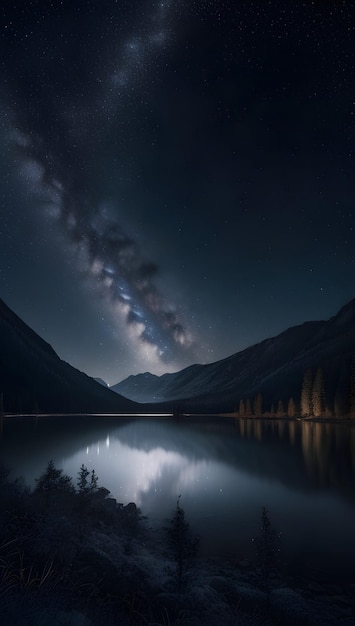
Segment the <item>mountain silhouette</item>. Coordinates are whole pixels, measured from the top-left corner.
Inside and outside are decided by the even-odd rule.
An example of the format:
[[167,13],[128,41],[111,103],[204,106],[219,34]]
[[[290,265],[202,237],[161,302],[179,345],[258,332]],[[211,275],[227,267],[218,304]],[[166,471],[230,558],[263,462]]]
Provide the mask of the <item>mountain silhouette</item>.
[[355,298],[340,310],[338,314],[326,321],[310,321],[288,329],[277,336],[270,338],[219,361],[205,365],[192,365],[178,372],[156,376],[148,372],[129,377],[110,388],[130,399],[142,402],[161,403],[161,407],[172,403],[178,410],[191,411],[234,411],[242,398],[245,402],[249,397],[251,403],[258,393],[262,393],[263,411],[270,411],[271,405],[276,408],[281,399],[286,411],[290,396],[294,399],[298,411],[304,374],[307,369],[311,369],[314,377],[318,368],[322,368],[324,377],[327,406],[331,412],[336,411],[343,414],[347,412],[350,391],[351,365],[355,358]]
[[0,382],[1,412],[51,412],[62,413],[78,412],[82,413],[95,412],[126,412],[131,413],[138,410],[135,403],[116,394],[60,359],[51,346],[38,335],[28,326],[0,299]]

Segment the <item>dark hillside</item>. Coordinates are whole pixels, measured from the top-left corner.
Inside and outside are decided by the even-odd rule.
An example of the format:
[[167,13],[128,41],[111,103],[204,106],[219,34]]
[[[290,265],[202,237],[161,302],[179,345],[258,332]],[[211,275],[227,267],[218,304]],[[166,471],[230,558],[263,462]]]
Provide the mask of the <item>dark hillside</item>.
[[8,412],[136,412],[136,404],[115,394],[60,359],[50,345],[43,340],[0,300],[0,392],[2,400],[1,410]]

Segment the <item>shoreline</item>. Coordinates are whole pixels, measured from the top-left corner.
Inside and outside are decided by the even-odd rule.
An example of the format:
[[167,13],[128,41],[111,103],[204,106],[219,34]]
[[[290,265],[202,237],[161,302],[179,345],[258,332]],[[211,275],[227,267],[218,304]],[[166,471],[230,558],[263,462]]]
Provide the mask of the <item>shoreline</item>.
[[89,418],[146,419],[170,419],[174,421],[183,421],[187,418],[230,418],[247,421],[257,421],[300,422],[306,422],[328,424],[355,424],[355,418],[347,417],[338,418],[334,417],[325,418],[312,416],[308,417],[294,416],[296,417],[282,416],[270,416],[266,415],[256,416],[252,415],[248,416],[239,416],[232,412],[200,413],[181,413],[177,414],[165,412],[161,413],[156,412],[144,413],[66,413],[63,412],[52,413],[45,412],[43,413],[6,413],[0,414],[0,419],[10,420],[16,418],[57,418],[61,417],[65,418],[69,417],[78,418],[76,417]]

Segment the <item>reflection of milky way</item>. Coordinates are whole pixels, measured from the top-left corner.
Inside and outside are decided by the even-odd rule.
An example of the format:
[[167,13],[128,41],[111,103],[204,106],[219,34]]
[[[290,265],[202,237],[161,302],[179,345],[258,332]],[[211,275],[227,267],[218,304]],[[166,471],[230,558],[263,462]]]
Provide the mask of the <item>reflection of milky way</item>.
[[[105,200],[105,188],[99,173],[95,172],[95,152],[100,153],[110,126],[110,118],[122,133],[117,117],[121,104],[129,102],[132,92],[136,92],[146,84],[148,72],[154,72],[152,61],[164,50],[169,38],[170,2],[160,2],[152,8],[145,18],[138,18],[132,32],[121,37],[120,42],[113,45],[115,58],[105,58],[105,63],[100,69],[103,77],[100,88],[93,90],[88,81],[82,84],[86,99],[79,101],[75,86],[67,99],[74,101],[70,113],[68,103],[58,90],[65,78],[56,77],[56,99],[49,93],[41,96],[47,106],[42,119],[38,113],[30,114],[25,106],[15,114],[16,120],[13,137],[23,158],[22,175],[31,182],[36,194],[42,197],[48,214],[60,224],[71,244],[78,253],[77,257],[92,285],[116,316],[118,324],[124,318],[133,337],[138,338],[146,354],[150,345],[152,355],[166,362],[178,359],[185,353],[193,354],[192,340],[174,306],[165,300],[157,286],[158,266],[145,259],[136,240],[125,231],[118,220],[113,203]],[[112,167],[105,156],[104,167]]]

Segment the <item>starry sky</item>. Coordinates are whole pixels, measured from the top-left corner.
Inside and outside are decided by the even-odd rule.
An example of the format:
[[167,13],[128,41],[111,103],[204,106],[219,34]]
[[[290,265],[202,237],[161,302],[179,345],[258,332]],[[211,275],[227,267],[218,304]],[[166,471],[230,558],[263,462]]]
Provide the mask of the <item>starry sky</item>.
[[354,171],[355,155],[355,5],[351,1],[201,0],[84,0],[35,0],[17,3],[5,1],[1,5],[0,112],[2,150],[0,154],[0,296],[28,324],[54,347],[59,356],[84,372],[113,384],[133,373],[175,371],[194,362],[205,363],[217,360],[308,319],[327,319],[355,295]]

